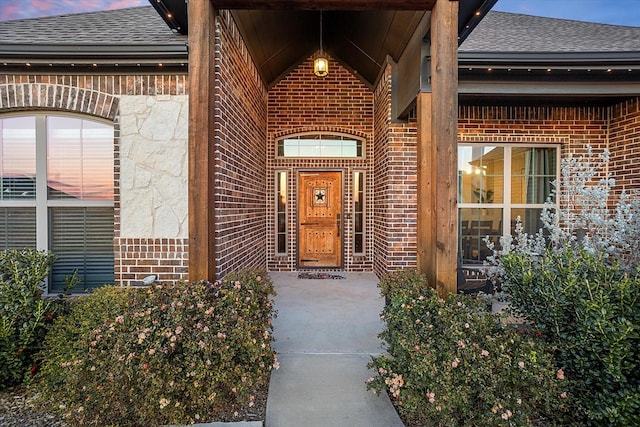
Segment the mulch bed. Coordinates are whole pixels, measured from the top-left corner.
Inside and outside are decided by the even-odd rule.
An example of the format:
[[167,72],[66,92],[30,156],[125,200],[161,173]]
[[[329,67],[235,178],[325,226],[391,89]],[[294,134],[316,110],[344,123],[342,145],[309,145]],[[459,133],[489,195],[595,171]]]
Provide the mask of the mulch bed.
[[62,427],[66,425],[59,417],[46,413],[34,403],[30,393],[25,387],[16,387],[16,388],[0,393],[0,425],[4,427]]
[[[48,413],[34,403],[31,392],[25,387],[17,387],[8,391],[0,392],[0,426],[5,427],[67,427],[61,417],[54,415]],[[266,412],[268,389],[268,383],[260,389],[256,390],[255,397],[255,404],[245,413],[235,416],[232,413],[226,414],[219,419],[209,420],[209,422],[216,421],[224,422],[231,421],[235,422],[242,421],[264,421],[266,417]]]

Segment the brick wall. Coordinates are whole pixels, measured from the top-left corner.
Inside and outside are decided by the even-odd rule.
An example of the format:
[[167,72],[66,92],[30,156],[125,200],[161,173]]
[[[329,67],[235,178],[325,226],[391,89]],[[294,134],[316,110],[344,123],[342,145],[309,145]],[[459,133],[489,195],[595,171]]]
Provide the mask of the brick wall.
[[266,163],[265,152],[267,113],[267,97],[266,90],[229,11],[222,10],[217,23],[215,54],[216,68],[215,98],[216,120],[215,126],[216,164],[215,193],[216,224],[215,228],[216,262],[216,275],[220,277],[231,271],[248,267],[265,267],[266,215],[265,211]]
[[114,177],[115,181],[114,206],[114,230],[115,284],[125,285],[151,274],[156,274],[160,280],[177,280],[186,279],[188,260],[188,239],[164,239],[124,238],[120,236],[120,201],[121,197],[120,174],[120,132],[119,97],[123,95],[187,95],[187,74],[157,75],[46,75],[22,74],[20,75],[0,75],[0,113],[17,111],[64,112],[83,114],[111,121],[114,126]]
[[623,189],[627,191],[634,189],[640,191],[640,97],[633,100],[624,102],[611,108],[611,122],[609,138],[610,142],[609,148],[611,153],[611,169],[612,175],[616,180],[616,190],[619,191]]
[[391,67],[387,68],[375,91],[375,191],[374,226],[375,240],[374,271],[379,275],[396,269],[416,267],[417,199],[417,125],[414,119],[406,123],[392,122],[391,117]]
[[562,155],[566,156],[569,152],[578,153],[584,153],[587,145],[591,145],[596,152],[604,150],[607,146],[607,132],[608,122],[606,109],[599,107],[537,107],[505,106],[460,106],[459,115],[458,140],[465,142],[532,143],[553,143],[562,145]]
[[[268,99],[267,168],[267,205],[268,217],[267,248],[268,266],[270,270],[289,271],[296,268],[297,243],[296,238],[297,227],[296,204],[297,171],[305,169],[330,169],[343,171],[343,211],[346,216],[353,210],[353,171],[365,171],[366,194],[365,199],[365,256],[353,257],[353,226],[350,221],[344,220],[344,267],[346,271],[371,271],[373,248],[371,236],[372,228],[373,182],[373,93],[367,86],[331,57],[329,76],[320,79],[313,74],[313,58],[309,57],[269,90]],[[276,139],[291,134],[317,131],[342,133],[365,139],[365,157],[360,159],[297,159],[276,157]],[[275,256],[275,171],[286,171],[288,175],[288,201],[287,205],[288,237],[288,253],[283,256]]]

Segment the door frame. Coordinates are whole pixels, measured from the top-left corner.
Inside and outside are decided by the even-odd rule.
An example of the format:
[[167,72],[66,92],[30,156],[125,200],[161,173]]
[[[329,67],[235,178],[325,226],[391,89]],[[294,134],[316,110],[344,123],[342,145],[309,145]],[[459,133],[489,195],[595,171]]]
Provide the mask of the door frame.
[[[295,259],[295,267],[297,271],[306,270],[343,270],[345,263],[346,230],[345,227],[345,191],[346,185],[345,181],[346,171],[344,168],[299,168],[294,170],[295,174],[295,199],[296,209],[295,240],[296,244]],[[301,219],[300,212],[300,173],[321,173],[323,172],[339,172],[341,176],[340,198],[341,202],[340,216],[342,235],[340,249],[340,261],[339,265],[330,267],[324,266],[313,267],[309,266],[300,266],[300,223]]]

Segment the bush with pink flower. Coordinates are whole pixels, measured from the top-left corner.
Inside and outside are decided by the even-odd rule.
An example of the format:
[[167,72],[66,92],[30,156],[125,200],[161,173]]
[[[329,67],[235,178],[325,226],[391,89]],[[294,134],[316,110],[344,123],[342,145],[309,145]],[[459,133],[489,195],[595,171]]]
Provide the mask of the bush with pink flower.
[[37,386],[41,401],[48,402],[49,409],[62,413],[68,425],[113,425],[124,426],[185,424],[215,420],[221,421],[238,419],[252,410],[258,390],[267,386],[271,369],[276,362],[271,346],[271,319],[274,314],[270,297],[275,294],[271,281],[263,271],[246,271],[230,275],[220,282],[154,284],[147,288],[127,288],[105,287],[72,303],[69,314],[58,320],[45,340],[45,350],[42,355],[43,365]]
[[371,364],[377,375],[368,381],[369,388],[389,394],[407,426],[484,426],[571,425],[570,403],[573,399],[570,383],[564,378],[564,373],[555,366],[551,351],[543,342],[505,325],[498,315],[487,312],[485,302],[466,295],[450,295],[446,301],[427,285],[426,279],[415,271],[403,271],[390,274],[383,279],[383,293],[390,301],[381,314],[387,326],[381,336],[387,344],[388,354],[376,357]]

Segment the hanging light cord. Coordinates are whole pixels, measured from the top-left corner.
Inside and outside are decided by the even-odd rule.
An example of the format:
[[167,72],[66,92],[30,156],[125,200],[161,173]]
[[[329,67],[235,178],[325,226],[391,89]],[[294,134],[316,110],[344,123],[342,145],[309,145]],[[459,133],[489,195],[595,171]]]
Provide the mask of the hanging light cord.
[[320,14],[320,52],[323,53],[323,13],[321,9]]

